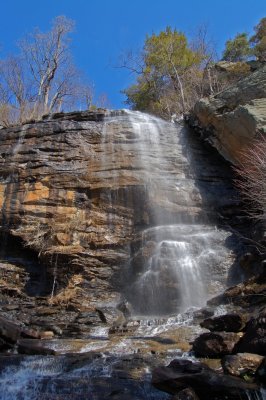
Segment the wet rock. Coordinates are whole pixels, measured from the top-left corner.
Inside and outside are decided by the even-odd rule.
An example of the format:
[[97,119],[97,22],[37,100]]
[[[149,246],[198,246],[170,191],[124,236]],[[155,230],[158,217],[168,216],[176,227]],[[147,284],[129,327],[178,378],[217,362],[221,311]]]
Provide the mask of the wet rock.
[[255,376],[257,379],[265,385],[266,383],[266,357],[264,357],[264,358],[257,370]]
[[266,309],[260,316],[256,318],[252,318],[248,323],[245,329],[245,334],[237,344],[235,348],[236,352],[244,352],[255,353],[261,355],[266,355]]
[[194,391],[190,388],[188,388],[181,390],[179,393],[172,397],[172,400],[199,400],[199,398]]
[[40,333],[40,338],[43,339],[50,339],[54,337],[54,332],[52,331],[45,331]]
[[90,350],[91,342],[90,340],[72,339],[51,339],[47,337],[45,340],[23,339],[18,340],[17,344],[18,346],[18,351],[20,354],[37,355],[53,355],[66,354],[83,353]]
[[0,351],[3,352],[11,347],[10,344],[11,343],[8,343],[4,340],[1,338],[0,339]]
[[214,313],[214,309],[211,307],[205,307],[199,310],[194,312],[194,316],[195,318],[199,318],[199,319],[212,317]]
[[48,316],[58,314],[58,310],[57,308],[47,307],[39,307],[37,310],[38,317],[39,316]]
[[219,358],[225,355],[232,353],[236,344],[239,340],[241,336],[237,333],[217,332],[212,332],[210,333],[204,333],[197,337],[193,344],[192,349],[198,357],[208,357],[213,358],[217,357]]
[[121,311],[126,318],[128,318],[132,315],[133,311],[132,305],[127,301],[125,300],[123,301],[122,302],[118,304],[117,309]]
[[5,339],[11,342],[16,342],[18,338],[19,338],[21,333],[21,329],[20,325],[14,323],[5,319],[2,317],[0,317],[0,336]]
[[239,260],[239,264],[241,268],[244,273],[246,278],[249,278],[262,272],[263,271],[259,271],[259,269],[257,266],[257,259],[254,253],[248,252],[241,256]]
[[261,364],[264,357],[256,354],[246,353],[239,353],[235,355],[229,355],[225,356],[222,360],[222,366],[225,373],[235,376],[241,377],[248,381],[251,379],[253,379],[258,368]]
[[259,389],[256,384],[246,383],[240,378],[229,376],[219,374],[201,363],[194,363],[188,360],[180,359],[171,362],[168,367],[158,367],[153,371],[152,380],[153,385],[159,389],[172,394],[177,394],[185,388],[192,388],[196,395],[201,399],[206,399],[206,393],[209,399],[223,400],[225,399],[232,400],[242,399],[248,400],[247,391]]
[[39,332],[32,329],[29,329],[25,327],[18,323],[11,321],[7,319],[2,316],[0,316],[0,337],[8,342],[12,343],[16,343],[16,342],[20,337],[37,338],[39,337]]
[[258,307],[265,304],[266,300],[266,267],[262,273],[251,278],[237,285],[231,287],[226,290],[221,294],[211,299],[206,303],[210,306],[217,306],[221,304],[229,304],[246,308],[254,307]]
[[206,319],[201,323],[201,327],[208,329],[211,331],[215,331],[234,332],[238,332],[242,331],[246,323],[246,319],[243,315],[237,314],[226,314],[219,316],[215,317]]
[[102,322],[107,324],[111,326],[121,326],[126,323],[126,320],[124,315],[121,311],[114,307],[100,307],[102,308],[97,308],[97,311],[99,314]]
[[61,336],[63,334],[63,330],[59,327],[55,325],[52,325],[47,327],[51,330],[50,331],[59,336]]
[[11,311],[19,309],[19,305],[11,304],[9,304],[4,306],[1,308],[5,311]]
[[95,324],[99,324],[102,322],[99,312],[95,311],[89,311],[85,312],[80,312],[76,320],[78,323],[91,325]]

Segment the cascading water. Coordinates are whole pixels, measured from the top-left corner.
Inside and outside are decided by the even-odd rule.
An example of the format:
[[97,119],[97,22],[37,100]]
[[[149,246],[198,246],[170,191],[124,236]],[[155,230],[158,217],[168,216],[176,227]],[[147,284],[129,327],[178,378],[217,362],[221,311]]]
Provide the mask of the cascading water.
[[135,306],[136,311],[145,315],[159,315],[176,314],[179,312],[183,312],[190,307],[198,307],[203,306],[209,295],[207,288],[207,281],[210,285],[210,279],[211,269],[215,270],[217,263],[222,263],[229,254],[222,245],[227,236],[222,232],[203,225],[176,224],[156,227],[146,231],[141,243],[141,247],[138,254],[132,260],[131,266],[134,270],[134,263],[140,258],[144,264],[143,271],[140,272],[137,279],[129,290],[129,295],[132,302]]
[[137,112],[126,111],[125,119],[129,119],[129,128],[134,139],[127,150],[134,155],[134,167],[139,166],[139,181],[146,187],[148,220],[152,228],[144,229],[141,234],[141,239],[138,251],[133,253],[129,269],[130,283],[126,288],[126,295],[132,304],[136,313],[146,315],[169,315],[184,311],[188,308],[203,306],[210,294],[207,290],[208,276],[217,263],[222,264],[224,260],[228,259],[228,251],[223,245],[227,236],[226,232],[218,231],[214,226],[201,224],[207,221],[206,210],[199,209],[202,205],[200,192],[196,184],[195,179],[186,150],[186,144],[181,127],[148,115]]

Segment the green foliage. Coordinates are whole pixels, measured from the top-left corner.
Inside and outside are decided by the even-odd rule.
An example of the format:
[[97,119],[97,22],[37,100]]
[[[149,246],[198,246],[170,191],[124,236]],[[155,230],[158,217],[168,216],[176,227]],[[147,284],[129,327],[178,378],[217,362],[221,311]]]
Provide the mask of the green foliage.
[[248,37],[247,33],[240,33],[236,35],[234,39],[231,39],[226,42],[226,47],[223,53],[223,55],[222,59],[226,61],[234,62],[245,61],[250,57],[251,53],[251,49],[249,44]]
[[124,91],[127,97],[127,103],[134,109],[153,112],[162,116],[167,117],[174,113],[186,112],[190,104],[188,97],[190,94],[186,89],[190,84],[189,80],[198,74],[189,74],[189,70],[199,69],[205,55],[196,50],[192,50],[189,45],[186,36],[182,33],[167,27],[165,30],[147,37],[144,44],[142,56],[143,67],[137,79],[137,82]]
[[187,40],[184,34],[175,30],[173,30],[169,27],[168,27],[157,35],[153,34],[147,37],[144,47],[146,70],[146,72],[158,74],[163,77],[175,79],[176,69],[181,73],[194,64],[198,64],[201,60],[198,54],[192,51],[188,46]]
[[143,111],[149,109],[152,102],[156,101],[156,96],[153,89],[149,83],[149,82],[145,81],[143,77],[139,77],[136,84],[134,84],[124,91],[127,97],[127,99],[126,103],[134,109],[140,110]]
[[266,62],[266,17],[265,17],[260,20],[259,24],[256,25],[254,29],[255,30],[255,34],[250,38],[250,43],[254,46],[253,49],[253,54],[256,56],[259,61]]

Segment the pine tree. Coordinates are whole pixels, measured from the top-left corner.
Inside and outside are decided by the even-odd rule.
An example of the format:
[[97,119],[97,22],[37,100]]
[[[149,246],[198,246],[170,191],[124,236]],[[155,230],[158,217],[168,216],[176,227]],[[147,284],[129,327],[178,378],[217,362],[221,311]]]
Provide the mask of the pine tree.
[[238,33],[234,38],[227,41],[225,50],[224,50],[222,59],[226,61],[235,62],[247,61],[251,54],[251,49],[250,47],[247,33]]

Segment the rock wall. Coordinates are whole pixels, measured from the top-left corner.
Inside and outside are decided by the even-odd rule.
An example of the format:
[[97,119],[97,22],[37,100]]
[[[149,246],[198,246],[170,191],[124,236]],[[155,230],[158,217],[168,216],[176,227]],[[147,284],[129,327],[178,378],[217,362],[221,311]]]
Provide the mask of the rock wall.
[[[143,147],[141,140],[142,132],[138,132],[138,120],[132,120],[128,114],[123,112],[106,113],[102,111],[94,113],[87,112],[81,113],[57,114],[42,121],[1,130],[0,155],[0,190],[2,249],[0,296],[1,310],[32,327],[44,326],[47,330],[55,322],[60,326],[52,331],[59,332],[67,326],[66,336],[70,334],[73,324],[73,336],[78,337],[76,319],[81,312],[81,326],[85,316],[90,321],[99,321],[99,314],[85,314],[106,304],[116,305],[119,301],[124,277],[121,271],[126,268],[134,252],[138,249],[145,229],[160,224],[162,220],[167,224],[190,223],[204,223],[240,226],[242,219],[238,196],[232,185],[232,173],[229,165],[209,146],[204,146],[194,134],[183,127],[157,121],[157,134],[164,139],[160,147],[155,140],[152,146],[148,143]],[[149,117],[137,114],[136,118],[140,118],[144,127],[149,125]],[[234,262],[235,256],[227,260],[227,269]],[[229,250],[233,242],[227,238]],[[49,306],[57,307],[50,311]]]
[[193,111],[196,121],[191,118],[192,124],[204,131],[204,136],[225,158],[234,163],[238,163],[242,151],[251,144],[256,135],[266,133],[266,65],[219,93],[208,98],[204,98],[197,102]]

